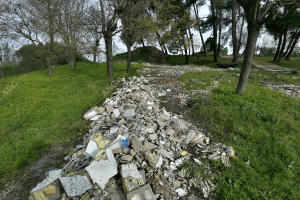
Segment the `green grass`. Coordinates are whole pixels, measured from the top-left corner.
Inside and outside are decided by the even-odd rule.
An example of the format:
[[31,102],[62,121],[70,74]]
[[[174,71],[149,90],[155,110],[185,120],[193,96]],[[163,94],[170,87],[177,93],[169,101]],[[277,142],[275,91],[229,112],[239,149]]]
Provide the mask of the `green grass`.
[[[106,97],[111,94],[115,86],[113,81],[107,79],[106,68],[106,64],[78,63],[78,71],[74,72],[70,65],[54,68],[52,77],[47,77],[47,70],[38,71],[21,75],[8,77],[0,81],[0,166],[0,184],[3,184],[15,175],[21,173],[28,164],[40,158],[43,153],[49,151],[51,147],[72,145],[71,142],[79,138],[79,133],[84,134],[86,123],[80,119],[87,110],[96,105],[100,105]],[[135,69],[140,68],[140,65],[133,65],[133,71],[130,75],[125,73],[125,65],[119,64],[115,64],[115,79],[119,77],[124,77],[135,74]]]
[[[216,177],[217,188],[216,189],[217,199],[300,199],[300,105],[299,101],[263,87],[258,81],[258,77],[261,72],[253,72],[246,91],[245,95],[236,95],[235,90],[238,79],[236,72],[217,72],[191,73],[183,75],[180,79],[186,82],[188,89],[203,88],[195,83],[187,81],[190,79],[195,79],[208,82],[208,76],[212,80],[220,80],[220,86],[214,89],[210,96],[199,96],[193,99],[191,108],[184,116],[199,123],[209,131],[213,141],[218,141],[233,146],[236,152],[237,158],[231,160],[231,168],[220,167],[220,163],[211,162],[213,167],[217,168]],[[273,75],[269,74],[268,82],[276,80]],[[194,166],[192,173],[198,175]]]
[[[290,60],[281,59],[280,64],[279,66],[289,68],[300,70],[300,57],[291,57]],[[256,56],[255,55],[254,60],[258,61],[265,62],[272,64],[275,64],[271,61],[273,61],[273,57],[264,57]]]

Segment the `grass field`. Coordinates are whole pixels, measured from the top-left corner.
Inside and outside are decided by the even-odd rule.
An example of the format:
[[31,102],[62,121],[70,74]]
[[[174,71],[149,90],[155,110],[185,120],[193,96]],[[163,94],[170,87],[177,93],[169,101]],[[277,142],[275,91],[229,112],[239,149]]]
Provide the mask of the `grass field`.
[[[284,200],[291,199],[300,199],[300,104],[299,100],[284,96],[280,93],[265,88],[259,81],[281,83],[288,81],[299,85],[299,75],[295,75],[297,79],[292,79],[290,74],[284,74],[278,75],[266,72],[258,71],[252,71],[246,93],[242,96],[234,94],[238,79],[237,72],[228,71],[226,72],[214,72],[192,73],[184,74],[180,79],[186,83],[187,89],[204,89],[208,87],[212,81],[217,80],[220,82],[220,86],[213,90],[210,96],[199,96],[192,100],[192,105],[185,114],[187,118],[201,124],[210,134],[214,141],[218,141],[233,146],[237,154],[237,158],[231,161],[232,166],[228,168],[223,167],[220,162],[221,161],[208,163],[216,169],[217,199],[280,199]],[[191,163],[188,163],[184,166],[194,174],[203,173],[203,169]]]
[[[32,162],[40,158],[44,152],[48,152],[51,148],[68,146],[79,137],[79,133],[84,134],[85,124],[81,119],[84,112],[96,105],[100,105],[106,96],[110,95],[114,88],[113,81],[107,79],[105,64],[80,63],[78,66],[78,71],[74,72],[69,65],[57,67],[53,70],[53,76],[48,78],[46,70],[8,77],[0,81],[0,166],[0,183],[3,184],[16,175],[20,173]],[[115,78],[124,77],[135,74],[134,70],[142,66],[133,64],[133,71],[130,75],[125,73],[125,65],[115,64]]]

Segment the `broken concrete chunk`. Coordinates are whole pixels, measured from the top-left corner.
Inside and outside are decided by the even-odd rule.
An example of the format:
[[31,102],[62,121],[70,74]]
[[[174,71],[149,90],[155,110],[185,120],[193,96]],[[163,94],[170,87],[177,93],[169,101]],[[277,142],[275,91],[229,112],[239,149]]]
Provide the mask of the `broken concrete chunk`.
[[187,131],[188,129],[188,127],[184,121],[177,118],[174,119],[175,126],[179,129],[183,131]]
[[98,153],[99,149],[98,150],[97,143],[95,141],[91,140],[90,140],[87,147],[85,152],[89,154],[91,157],[95,158],[97,153]]
[[131,138],[131,145],[135,152],[138,152],[142,150],[142,145],[139,139],[135,136],[134,136],[132,137]]
[[185,141],[186,141],[186,145],[187,144],[191,142],[196,143],[194,144],[202,143],[203,143],[203,142],[205,138],[205,137],[202,133],[198,133],[193,130],[190,130],[188,133],[188,135]]
[[89,174],[94,183],[97,183],[102,190],[104,190],[106,185],[110,178],[111,178],[117,174],[118,172],[117,167],[117,163],[115,159],[111,150],[107,149],[106,152],[108,159],[108,160],[93,161],[89,166],[85,168],[86,170]]
[[175,190],[180,198],[181,197],[182,197],[186,195],[187,193],[184,189],[180,188],[179,188]]
[[173,152],[171,151],[169,152],[167,151],[163,148],[162,148],[157,151],[157,152],[165,157],[170,159],[173,158]]
[[125,116],[123,117],[130,118],[135,116],[135,113],[133,109],[129,109],[125,111],[123,115]]
[[134,164],[130,163],[131,164],[122,165],[121,172],[123,187],[124,191],[127,193],[139,187],[145,183],[141,174],[137,169],[137,168]]
[[156,168],[154,169],[160,168],[163,162],[163,161],[162,157],[151,153],[152,152],[148,151],[145,154],[145,156],[147,160],[151,167]]
[[69,197],[73,197],[84,194],[86,191],[92,188],[92,186],[86,176],[76,175],[75,176],[67,177],[60,177],[59,179],[64,189],[68,196]]
[[60,189],[59,182],[60,181],[56,180],[55,181],[51,183],[51,184],[47,186],[42,189],[39,190],[32,193],[34,197],[35,200],[60,200],[62,196]]
[[102,116],[103,115],[96,115],[91,118],[90,119],[91,121],[95,121],[99,120]]
[[46,179],[44,179],[41,183],[37,184],[37,185],[33,190],[32,188],[31,193],[35,192],[44,188],[51,184],[53,182],[61,176],[62,171],[61,169],[59,170],[55,170],[49,171],[49,174]]
[[154,200],[156,199],[153,193],[151,186],[148,184],[146,185],[145,185],[132,191],[127,194],[127,200]]
[[151,150],[157,148],[157,146],[147,141],[144,143],[144,150]]
[[119,129],[119,127],[115,126],[113,127],[111,127],[110,130],[109,134],[113,135],[117,133]]
[[114,108],[113,113],[116,119],[117,118],[120,116],[120,112],[119,109],[115,109]]
[[110,104],[107,104],[105,107],[107,112],[111,112],[114,108],[114,105]]

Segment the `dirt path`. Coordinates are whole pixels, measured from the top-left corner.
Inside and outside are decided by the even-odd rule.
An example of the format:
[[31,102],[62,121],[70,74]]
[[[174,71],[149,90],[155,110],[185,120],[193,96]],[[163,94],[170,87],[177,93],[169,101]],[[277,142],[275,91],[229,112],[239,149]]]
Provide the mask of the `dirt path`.
[[268,62],[262,61],[253,60],[253,65],[254,65],[258,68],[263,70],[271,72],[284,73],[291,73],[295,71],[298,71],[299,74],[299,71],[298,70],[282,67]]

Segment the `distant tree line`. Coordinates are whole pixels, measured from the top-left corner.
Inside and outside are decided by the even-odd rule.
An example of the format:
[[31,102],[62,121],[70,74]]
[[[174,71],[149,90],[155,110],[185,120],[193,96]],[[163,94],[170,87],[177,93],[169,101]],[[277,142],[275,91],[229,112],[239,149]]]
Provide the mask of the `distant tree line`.
[[[277,46],[274,56],[274,62],[279,63],[282,58],[288,60],[295,50],[300,36],[299,1],[295,0],[98,0],[93,4],[87,0],[11,0],[1,1],[0,16],[0,38],[23,39],[28,41],[39,50],[34,54],[44,68],[48,68],[48,75],[52,76],[52,67],[58,64],[61,56],[76,70],[77,56],[84,53],[92,54],[95,63],[100,52],[106,53],[107,73],[109,78],[114,77],[113,62],[113,38],[120,33],[121,39],[127,48],[127,71],[130,71],[132,47],[136,44],[144,46],[158,44],[164,54],[181,54],[185,56],[185,62],[189,63],[190,56],[199,55],[207,56],[208,50],[213,52],[214,62],[218,62],[218,57],[227,51],[226,45],[229,40],[233,50],[232,64],[236,64],[240,54],[244,55],[244,60],[236,92],[241,95],[245,91],[253,58],[257,47],[256,42],[261,30],[265,29],[272,35],[277,42]],[[201,18],[200,8],[206,5],[210,8],[210,13],[207,17]],[[210,31],[213,33],[205,42],[203,34]],[[100,49],[101,41],[104,41],[105,50]],[[199,34],[200,42],[195,40],[195,33]],[[196,47],[201,47],[201,52],[196,52]],[[4,76],[0,67],[0,77]]]

